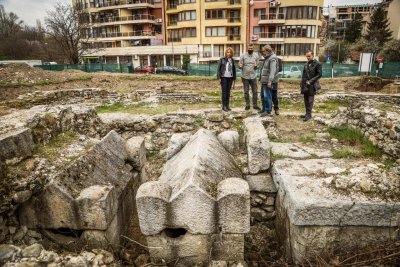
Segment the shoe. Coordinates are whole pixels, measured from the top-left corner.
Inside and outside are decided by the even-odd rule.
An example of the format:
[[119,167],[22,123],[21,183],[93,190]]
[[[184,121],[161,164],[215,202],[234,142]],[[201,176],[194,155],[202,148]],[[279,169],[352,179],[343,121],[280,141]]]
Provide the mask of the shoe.
[[261,108],[257,106],[254,106],[253,109],[257,110],[261,110]]
[[279,116],[280,114],[279,110],[275,110],[275,115]]
[[306,115],[303,120],[305,122],[311,119],[311,117],[312,116]]
[[264,113],[264,111],[260,109],[257,113],[260,114]]
[[249,110],[250,108],[250,106],[246,106],[245,109],[245,110]]
[[225,108],[229,111],[231,111],[231,109],[229,107]]
[[303,119],[308,115],[300,115],[299,117]]
[[272,112],[262,112],[261,114],[260,112],[260,117],[271,116],[272,116],[271,113]]
[[227,107],[224,106],[222,109],[223,111],[227,112],[228,111]]

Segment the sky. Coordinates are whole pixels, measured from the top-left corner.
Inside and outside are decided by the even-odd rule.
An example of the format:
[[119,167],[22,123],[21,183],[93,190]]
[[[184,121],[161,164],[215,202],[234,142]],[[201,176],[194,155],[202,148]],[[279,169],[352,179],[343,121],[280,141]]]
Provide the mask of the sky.
[[[72,0],[0,0],[0,5],[3,5],[7,13],[8,12],[13,12],[17,14],[27,25],[34,26],[36,25],[36,20],[39,19],[43,22],[46,15],[46,10],[51,10],[56,2],[67,3],[72,3]],[[327,6],[331,4],[334,5],[359,4],[376,3],[382,1],[380,0],[325,0],[323,5]]]

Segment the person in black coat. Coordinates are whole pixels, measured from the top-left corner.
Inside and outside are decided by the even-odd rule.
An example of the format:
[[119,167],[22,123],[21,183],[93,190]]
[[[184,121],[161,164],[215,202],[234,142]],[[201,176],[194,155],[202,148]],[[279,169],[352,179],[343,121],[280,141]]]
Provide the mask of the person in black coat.
[[230,111],[229,103],[230,97],[230,91],[233,83],[236,79],[236,69],[233,57],[234,52],[232,48],[228,47],[225,51],[225,57],[221,58],[218,65],[217,70],[217,78],[220,79],[221,85],[222,95],[221,100],[222,98],[222,111]]
[[309,121],[312,117],[312,110],[314,102],[314,96],[319,88],[320,90],[319,80],[322,76],[322,66],[319,62],[314,59],[314,52],[310,50],[306,52],[307,62],[304,66],[302,77],[302,80],[300,85],[301,89],[301,92],[304,96],[304,101],[305,105],[306,113],[303,117],[303,121]]

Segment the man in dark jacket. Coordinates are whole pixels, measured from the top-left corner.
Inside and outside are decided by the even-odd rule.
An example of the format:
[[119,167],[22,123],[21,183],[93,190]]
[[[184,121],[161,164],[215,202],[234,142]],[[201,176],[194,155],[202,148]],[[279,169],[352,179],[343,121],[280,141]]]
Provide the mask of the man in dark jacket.
[[306,52],[307,62],[304,66],[302,77],[301,85],[301,92],[304,96],[304,101],[305,105],[306,113],[303,118],[303,121],[309,121],[312,117],[312,110],[314,102],[314,96],[320,88],[319,81],[322,75],[322,66],[319,62],[314,59],[314,53],[310,50]]
[[225,57],[220,59],[217,69],[217,77],[221,82],[221,87],[222,95],[221,93],[222,106],[222,110],[227,112],[231,110],[229,106],[230,94],[231,88],[233,83],[236,79],[236,69],[233,57],[234,53],[233,49],[230,47],[228,47],[225,52]]

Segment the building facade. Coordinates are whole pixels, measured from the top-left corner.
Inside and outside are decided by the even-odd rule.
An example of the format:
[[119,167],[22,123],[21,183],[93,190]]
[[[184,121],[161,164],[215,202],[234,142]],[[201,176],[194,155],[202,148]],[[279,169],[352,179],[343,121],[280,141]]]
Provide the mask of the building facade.
[[400,0],[386,0],[387,8],[387,17],[390,23],[390,29],[392,32],[392,37],[395,39],[400,40]]
[[260,47],[266,44],[270,44],[278,56],[282,57],[283,60],[291,62],[296,61],[304,61],[304,55],[306,50],[312,50],[316,56],[319,51],[320,38],[319,36],[323,18],[322,14],[323,0],[289,0],[275,1],[251,0],[249,4],[248,42],[255,44]]
[[184,55],[188,55],[191,63],[205,63],[214,62],[223,56],[227,47],[232,47],[234,51],[234,58],[239,59],[240,54],[247,50],[247,43],[253,43],[259,48],[266,44],[271,44],[277,54],[282,57],[284,61],[304,61],[304,54],[306,50],[311,50],[318,54],[320,41],[319,34],[321,26],[323,0],[167,0],[73,0],[73,4],[77,5],[81,10],[80,22],[86,26],[84,30],[86,41],[92,49],[85,55],[87,59],[94,60],[105,63],[131,63],[144,66],[151,65],[156,66],[173,65],[181,67]]
[[362,17],[362,24],[363,22],[362,31],[362,35],[366,35],[367,31],[367,25],[370,20],[370,17],[374,10],[377,4],[360,4],[358,5],[332,6],[329,7],[329,39],[338,39],[342,40],[345,39],[345,34],[346,34],[345,30],[355,17],[358,12]]

